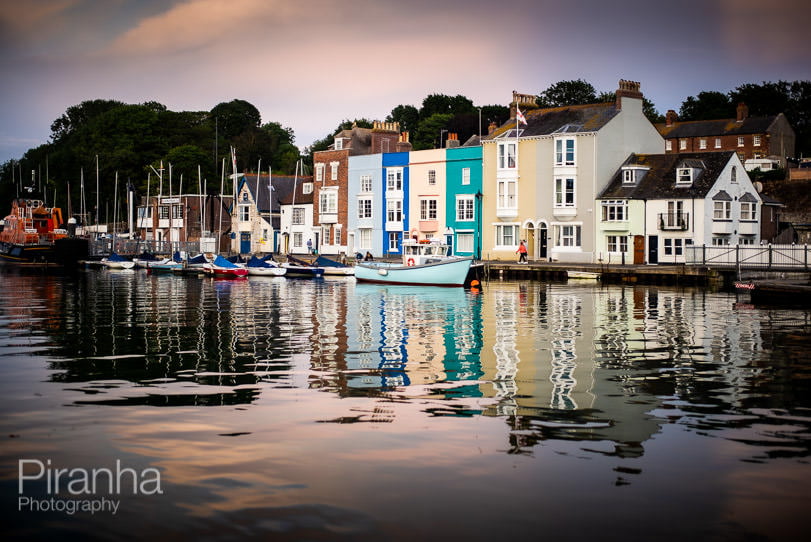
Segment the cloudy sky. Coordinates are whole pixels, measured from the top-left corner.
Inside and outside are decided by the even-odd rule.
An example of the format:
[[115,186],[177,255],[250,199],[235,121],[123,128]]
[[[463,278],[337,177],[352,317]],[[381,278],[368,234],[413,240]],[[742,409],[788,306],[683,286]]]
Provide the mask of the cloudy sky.
[[294,130],[297,144],[303,147],[326,135],[343,120],[355,118],[383,119],[397,104],[419,105],[428,93],[463,94],[479,105],[508,104],[513,89],[523,93],[539,93],[555,82],[583,78],[600,91],[614,90],[620,78],[640,81],[642,92],[662,111],[678,109],[685,98],[704,90],[728,91],[747,82],[811,79],[811,59],[806,45],[811,4],[806,0],[770,0],[767,12],[761,0],[613,0],[501,0],[27,0],[0,4],[0,162],[20,157],[25,150],[48,141],[51,123],[70,106],[96,98],[135,103],[157,101],[176,111],[209,110],[220,102],[241,98],[257,106],[264,122],[276,121]]

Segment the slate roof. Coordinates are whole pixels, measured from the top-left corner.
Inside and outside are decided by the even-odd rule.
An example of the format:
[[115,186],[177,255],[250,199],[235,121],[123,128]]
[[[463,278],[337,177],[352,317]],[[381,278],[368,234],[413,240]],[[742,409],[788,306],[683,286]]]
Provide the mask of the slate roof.
[[[372,129],[353,126],[352,128],[343,130],[335,135],[334,138],[339,138],[348,139],[349,141],[343,143],[343,149],[348,149],[352,155],[365,154],[369,154],[371,150],[371,139]],[[329,150],[334,150],[334,143],[329,146]]]
[[[257,175],[246,174],[242,176],[241,183],[246,183],[260,213],[269,213],[271,201],[273,206],[272,213],[278,215],[280,211],[280,205],[292,203],[293,188],[296,184],[296,202],[303,204],[313,203],[313,194],[303,194],[302,185],[307,182],[312,182],[312,176],[302,177],[288,176],[272,175],[273,199],[269,198],[268,175],[260,175],[257,180]],[[272,226],[278,230],[280,225],[278,216],[272,216]]]
[[[548,135],[556,132],[575,133],[591,132],[598,131],[617,115],[620,111],[615,102],[608,103],[568,106],[531,110],[524,112],[527,124],[519,126],[521,137]],[[516,127],[516,119],[510,119],[491,134],[482,138],[484,140],[490,140],[497,139]]]
[[674,122],[670,127],[665,123],[658,123],[654,125],[657,130],[664,138],[686,138],[708,136],[759,134],[767,133],[770,127],[778,117],[776,115],[763,117],[747,117],[741,122],[737,122],[735,118],[711,120]]
[[[704,199],[715,184],[721,172],[735,153],[733,151],[719,152],[688,153],[676,154],[631,154],[615,173],[605,190],[599,195],[598,199]],[[695,177],[690,185],[676,185],[676,169],[682,167],[694,167],[699,165],[703,166],[700,173]],[[634,185],[623,182],[622,166],[638,165],[650,168]],[[739,174],[745,174],[742,170]]]

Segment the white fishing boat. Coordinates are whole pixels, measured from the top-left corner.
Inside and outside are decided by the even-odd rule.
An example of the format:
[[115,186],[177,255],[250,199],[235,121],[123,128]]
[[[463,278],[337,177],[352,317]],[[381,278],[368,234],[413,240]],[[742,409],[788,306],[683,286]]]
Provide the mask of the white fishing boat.
[[351,276],[355,274],[354,266],[342,263],[319,255],[313,263],[313,265],[324,269],[324,276]]
[[275,262],[261,259],[254,256],[246,263],[246,267],[249,276],[284,276],[288,272],[286,268],[280,266]]
[[358,281],[391,284],[428,285],[439,286],[463,286],[467,278],[473,259],[472,257],[459,257],[450,255],[450,247],[444,244],[434,243],[403,243],[403,263],[359,262],[355,267],[355,276]]
[[135,266],[135,262],[131,260],[128,260],[113,252],[110,256],[101,260],[102,264],[109,269],[131,269]]
[[600,280],[601,274],[597,272],[581,271],[571,270],[567,270],[567,278],[570,280],[578,280],[595,281]]

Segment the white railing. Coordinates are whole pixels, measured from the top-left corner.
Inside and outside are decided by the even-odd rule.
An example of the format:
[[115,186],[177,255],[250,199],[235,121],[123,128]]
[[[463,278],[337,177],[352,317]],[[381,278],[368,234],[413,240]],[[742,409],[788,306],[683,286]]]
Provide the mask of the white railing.
[[727,245],[719,246],[695,245],[685,247],[685,264],[690,265],[699,265],[713,267],[735,267],[755,269],[794,270],[809,270],[811,262],[808,245]]

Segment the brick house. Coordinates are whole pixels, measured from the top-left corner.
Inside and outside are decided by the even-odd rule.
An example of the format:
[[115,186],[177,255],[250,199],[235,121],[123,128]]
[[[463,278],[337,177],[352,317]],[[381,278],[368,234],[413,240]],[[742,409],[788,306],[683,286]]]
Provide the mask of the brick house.
[[748,160],[771,159],[778,161],[781,168],[786,168],[786,157],[794,157],[795,145],[795,134],[784,114],[750,118],[748,108],[743,102],[737,105],[737,118],[679,122],[675,111],[669,110],[666,115],[666,122],[654,125],[665,140],[666,153],[682,153],[735,151],[743,164]]
[[349,160],[350,156],[392,152],[397,150],[400,137],[399,124],[375,121],[372,128],[362,128],[354,125],[349,129],[338,132],[334,137],[334,142],[327,150],[315,152],[313,156],[314,169],[313,174],[313,245],[321,254],[336,255],[347,252]]

